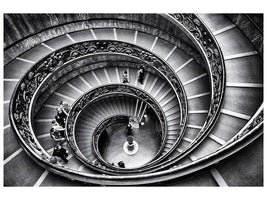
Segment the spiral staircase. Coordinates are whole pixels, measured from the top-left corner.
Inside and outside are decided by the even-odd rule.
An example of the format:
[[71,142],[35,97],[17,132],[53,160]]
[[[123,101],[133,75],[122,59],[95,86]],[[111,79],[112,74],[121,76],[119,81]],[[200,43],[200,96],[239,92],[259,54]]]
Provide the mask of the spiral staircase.
[[[118,186],[131,185],[223,186],[263,186],[263,180],[263,36],[261,15],[214,14],[36,14],[4,14],[4,172],[4,186],[53,186],[114,185]],[[154,125],[157,120],[160,126],[158,141],[153,155],[150,159],[138,166],[121,168],[105,161],[99,152],[98,145],[105,120],[120,116],[135,117],[141,122]],[[65,128],[66,141],[63,147],[69,150],[68,163],[53,159],[52,153],[56,143],[50,136],[49,131],[60,101],[66,101],[70,106]],[[143,84],[139,83],[137,73],[141,66],[145,69]],[[146,123],[144,116],[150,110],[156,119]],[[123,83],[122,73],[128,72],[129,83]],[[141,144],[144,139],[140,136],[140,148],[138,153],[142,154]],[[148,143],[143,145],[148,149],[154,147]]]

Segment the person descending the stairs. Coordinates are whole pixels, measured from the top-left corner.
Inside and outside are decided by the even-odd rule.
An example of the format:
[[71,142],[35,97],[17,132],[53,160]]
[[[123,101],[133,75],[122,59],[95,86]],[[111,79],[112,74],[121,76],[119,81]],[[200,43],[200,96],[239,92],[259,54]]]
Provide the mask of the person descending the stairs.
[[122,77],[123,75],[123,83],[129,83],[129,79],[127,71],[124,71]]
[[64,133],[64,129],[61,125],[60,126],[58,122],[55,121],[57,120],[53,120],[52,123],[52,128],[50,130],[50,134],[53,140],[54,139],[56,141],[58,141],[63,142],[65,139]]
[[69,105],[64,101],[65,102],[61,101],[60,100],[59,107],[57,109],[57,115],[55,117],[56,120],[59,124],[60,125],[63,127],[65,127],[65,122],[68,115],[68,113],[70,109]]
[[123,161],[119,161],[118,164],[119,167],[124,168],[125,168],[125,163]]
[[127,133],[127,135],[132,135],[132,125],[129,123],[131,122],[129,122],[126,127]]
[[54,149],[52,156],[55,156],[60,158],[66,163],[68,163],[68,158],[67,160],[68,155],[68,151],[64,148],[62,147],[60,143],[58,143]]
[[138,78],[138,82],[141,84],[143,84],[144,76],[144,70],[143,65],[137,72]]

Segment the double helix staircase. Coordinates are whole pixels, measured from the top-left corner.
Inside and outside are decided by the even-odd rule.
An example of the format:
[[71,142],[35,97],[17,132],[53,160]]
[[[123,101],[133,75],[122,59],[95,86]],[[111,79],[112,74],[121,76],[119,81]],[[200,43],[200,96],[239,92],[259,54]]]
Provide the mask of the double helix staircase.
[[[45,28],[26,36],[21,33],[21,38],[12,39],[6,36],[4,76],[4,185],[15,186],[88,185],[201,185],[209,186],[246,185],[262,185],[262,172],[263,68],[263,60],[256,47],[237,22],[222,14],[199,14],[191,16],[183,15],[183,21],[176,15],[115,15],[98,17],[94,15],[84,16],[84,21],[77,20],[74,14],[72,21],[66,21],[55,26],[44,24]],[[92,168],[76,157],[75,152],[66,142],[64,146],[69,152],[68,163],[60,162],[56,166],[35,156],[21,140],[19,128],[13,128],[14,120],[11,116],[15,103],[14,99],[16,90],[23,90],[22,81],[41,63],[49,64],[49,56],[71,47],[74,52],[80,45],[89,41],[94,41],[94,48],[100,48],[97,52],[79,57],[74,62],[70,61],[63,70],[49,71],[50,77],[41,80],[42,87],[33,98],[37,103],[31,103],[32,117],[31,121],[33,138],[43,149],[47,158],[51,156],[56,143],[50,136],[49,131],[60,101],[65,101],[72,106],[83,96],[97,88],[112,85],[126,85],[150,96],[161,109],[166,121],[166,139],[160,156],[146,166],[133,172],[122,171],[113,173],[100,163],[91,145],[93,132],[102,120],[117,115],[136,116],[142,120],[147,107],[145,100],[123,96],[114,96],[101,99],[93,103],[80,115],[75,128],[76,142],[81,152],[94,164]],[[199,42],[200,36],[194,33],[208,34],[219,49],[215,51],[205,43]],[[144,56],[138,59],[133,54],[120,51],[120,44],[139,50]],[[187,32],[181,33],[187,26],[187,19],[198,19],[203,26],[196,25],[197,29],[188,28]],[[146,58],[148,54],[163,63],[165,68],[159,69],[156,64],[150,65]],[[141,65],[145,65],[145,74],[143,84],[138,82],[137,72]],[[116,50],[105,51],[105,44],[110,42],[119,45]],[[222,58],[221,64],[210,62],[208,67],[207,60],[212,60],[214,55]],[[122,73],[128,71],[129,83],[123,83]],[[224,72],[217,76],[213,72],[211,67],[217,67]],[[6,15],[4,20],[11,21],[16,19],[20,16]],[[161,22],[168,23],[164,28]],[[177,86],[170,77],[177,81]],[[164,69],[170,73],[163,74]],[[152,21],[146,22],[146,17]],[[167,26],[171,30],[164,30]],[[199,27],[206,27],[202,31]],[[182,88],[179,92],[176,88]],[[254,164],[243,164],[250,162]],[[28,95],[23,93],[23,97]]]

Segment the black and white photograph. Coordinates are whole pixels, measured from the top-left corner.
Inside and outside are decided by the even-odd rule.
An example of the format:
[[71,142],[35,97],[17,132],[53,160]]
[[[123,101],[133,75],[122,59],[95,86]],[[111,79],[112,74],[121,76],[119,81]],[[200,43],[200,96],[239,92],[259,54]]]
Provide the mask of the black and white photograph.
[[263,139],[264,103],[264,72],[263,68],[264,56],[264,14],[259,8],[259,12],[224,12],[219,13],[207,12],[164,12],[91,12],[28,12],[12,12],[3,12],[3,120],[3,187],[60,187],[64,188],[71,187],[93,188],[98,187],[172,187],[179,193],[179,188],[190,187],[257,187],[264,188],[264,143]]

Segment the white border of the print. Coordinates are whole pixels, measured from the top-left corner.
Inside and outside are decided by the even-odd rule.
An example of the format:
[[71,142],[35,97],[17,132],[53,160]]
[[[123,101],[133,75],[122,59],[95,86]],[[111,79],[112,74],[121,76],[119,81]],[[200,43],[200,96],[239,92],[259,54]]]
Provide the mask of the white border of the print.
[[[264,1],[254,0],[245,1],[243,0],[188,0],[134,0],[130,1],[124,0],[59,0],[2,0],[0,4],[1,14],[1,43],[3,48],[3,13],[44,13],[48,12],[65,13],[99,13],[103,12],[112,13],[143,13],[185,12],[208,13],[228,13],[232,12],[237,13],[241,12],[246,13],[254,12],[263,13],[266,11]],[[265,187],[251,188],[238,187],[226,188],[209,188],[203,187],[199,188],[193,187],[114,187],[79,187],[75,188],[59,187],[34,188],[19,187],[13,188],[3,187],[3,163],[1,163],[1,174],[0,172],[2,186],[0,189],[0,199],[36,199],[40,200],[57,199],[112,199],[146,199],[150,200],[159,199],[212,199],[263,199],[264,192],[267,193]],[[3,134],[0,140],[1,144],[0,157],[3,162]],[[3,81],[1,80],[1,97],[3,103]],[[3,128],[3,112],[0,113],[1,120],[0,124]],[[0,70],[1,78],[3,80],[3,70]],[[3,51],[1,51],[1,59],[3,59]]]

